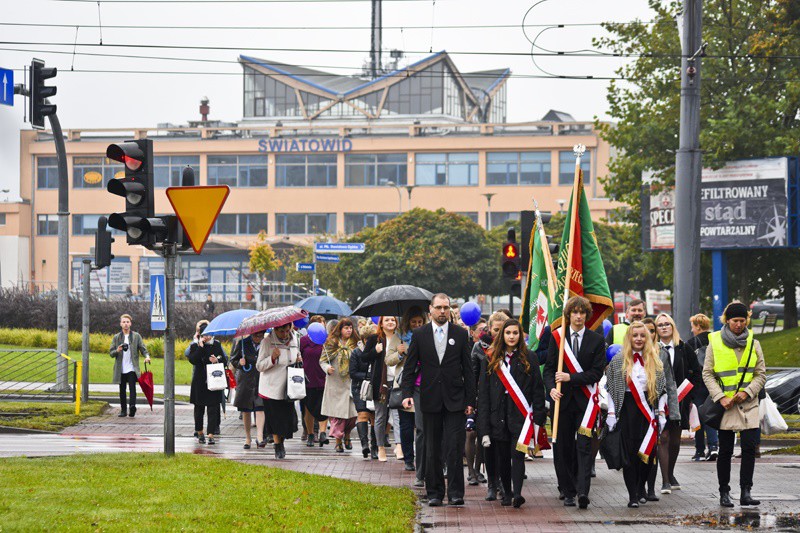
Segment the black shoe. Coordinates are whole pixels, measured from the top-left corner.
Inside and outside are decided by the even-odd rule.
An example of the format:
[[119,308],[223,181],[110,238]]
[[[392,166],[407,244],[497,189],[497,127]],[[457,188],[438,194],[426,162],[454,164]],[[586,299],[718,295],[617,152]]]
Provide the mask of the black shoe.
[[637,508],[639,507],[639,503],[636,501],[630,501],[627,505],[627,507],[632,508]]
[[314,439],[313,435],[308,435],[307,437],[307,441],[306,446],[309,447],[314,447]]
[[731,500],[730,497],[730,492],[728,491],[721,491],[720,494],[720,506],[730,508],[734,507],[734,505]]
[[132,418],[135,417],[136,409],[137,408],[131,408],[129,411],[129,412],[128,416]]
[[563,490],[559,489],[559,494],[558,499],[560,500],[564,500],[565,498],[565,496]]
[[706,455],[702,452],[698,451],[693,455],[694,456],[690,459],[695,462],[699,462],[706,461]]
[[655,502],[659,501],[660,499],[654,492],[648,492],[646,496],[645,497],[646,501],[650,501]]
[[325,432],[320,432],[319,437],[319,446],[321,447],[324,445],[329,444],[329,440]]
[[467,480],[468,481],[468,485],[472,486],[476,486],[479,485],[479,481],[478,481],[476,476],[469,476]]
[[706,461],[716,462],[718,455],[718,451],[715,447],[715,449],[709,449],[709,450],[705,457]]
[[662,483],[661,492],[661,494],[671,494],[672,490],[671,484],[667,483]]
[[352,450],[352,443],[350,439],[349,438],[344,440],[344,445],[345,449],[350,450]]
[[204,444],[206,443],[206,439],[205,435],[201,433],[198,437],[198,442],[202,444]]
[[564,502],[564,506],[571,507],[575,507],[576,505],[575,497],[565,497]]
[[243,449],[247,450],[251,449],[251,445],[249,444],[244,444],[243,447]]
[[595,465],[592,465],[590,475],[591,478],[596,478],[596,474]]
[[487,483],[488,480],[487,479],[483,474],[479,472],[477,475],[477,479],[481,484],[486,483]]
[[265,442],[267,441],[260,441],[256,440],[256,447],[259,448],[265,448],[267,443]]
[[513,498],[513,507],[515,508],[519,508],[526,502],[525,498],[521,496],[518,496]]
[[681,488],[680,484],[675,477],[670,477],[670,485],[672,490],[681,490]]
[[416,479],[412,486],[419,488],[425,487],[425,483],[424,480],[418,479]]
[[495,501],[497,498],[497,494],[496,487],[492,485],[489,485],[487,489],[487,496],[485,497],[485,501]]
[[370,456],[371,460],[377,460],[378,458],[378,454],[377,447],[374,446],[370,448]]
[[504,496],[501,501],[501,505],[504,506],[511,506],[512,504],[512,500],[511,496]]
[[126,410],[122,410],[118,415],[118,417],[123,418],[128,417],[127,412]]
[[578,507],[581,509],[587,509],[590,502],[588,495],[582,494],[578,496]]
[[752,498],[749,488],[744,488],[741,490],[740,505],[744,506],[751,505],[755,506],[760,505],[760,501]]
[[267,437],[266,443],[269,444],[275,444],[273,435],[271,434],[270,433]]
[[463,506],[464,504],[464,499],[462,498],[449,498],[448,501],[448,505],[455,506]]
[[407,471],[415,471],[415,465],[412,463],[405,463],[404,470]]
[[429,507],[441,507],[442,505],[442,500],[437,498],[431,498],[428,503]]
[[216,442],[215,441],[214,437],[209,437],[208,440],[208,445],[215,445]]
[[284,459],[286,458],[285,443],[283,442],[279,443],[280,459]]

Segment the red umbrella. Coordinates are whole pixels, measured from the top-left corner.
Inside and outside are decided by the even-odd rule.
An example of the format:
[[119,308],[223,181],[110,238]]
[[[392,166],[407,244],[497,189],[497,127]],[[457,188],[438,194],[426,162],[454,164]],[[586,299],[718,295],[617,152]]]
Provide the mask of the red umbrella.
[[145,363],[145,372],[142,372],[139,378],[138,377],[138,382],[143,393],[147,399],[152,411],[154,390],[153,379],[153,374],[147,368],[147,363]]
[[284,325],[308,316],[308,312],[293,306],[287,306],[283,307],[275,308],[265,310],[243,320],[234,335],[236,337],[246,336],[257,332]]

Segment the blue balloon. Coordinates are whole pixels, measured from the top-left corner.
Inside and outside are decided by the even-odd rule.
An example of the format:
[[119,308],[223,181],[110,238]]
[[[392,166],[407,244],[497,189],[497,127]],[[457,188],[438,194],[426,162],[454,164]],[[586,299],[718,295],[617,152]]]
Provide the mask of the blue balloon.
[[327,339],[327,331],[324,325],[320,323],[316,322],[309,325],[307,329],[308,335],[312,342],[316,344],[320,345],[324,344]]
[[308,325],[309,321],[309,317],[303,317],[293,322],[294,326],[295,326],[299,329],[301,329]]
[[472,326],[480,321],[481,315],[481,308],[477,303],[470,301],[463,304],[460,310],[460,314],[461,318],[465,325]]
[[380,316],[374,316],[370,318],[375,325],[378,325],[380,320]]
[[607,357],[607,361],[611,361],[615,355],[616,355],[621,351],[622,347],[620,344],[611,344],[607,349],[606,355]]
[[612,328],[612,324],[610,320],[604,318],[603,323],[603,328],[604,336],[607,336],[609,332]]

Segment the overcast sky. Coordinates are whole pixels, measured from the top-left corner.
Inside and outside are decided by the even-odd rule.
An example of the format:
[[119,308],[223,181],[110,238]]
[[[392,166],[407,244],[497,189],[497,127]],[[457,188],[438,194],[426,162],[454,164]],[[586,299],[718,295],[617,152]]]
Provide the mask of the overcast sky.
[[[22,69],[34,56],[58,68],[56,102],[62,128],[151,127],[164,122],[180,124],[199,119],[198,106],[202,96],[210,98],[211,119],[236,122],[242,118],[242,75],[237,60],[239,53],[341,74],[357,73],[369,56],[371,1],[301,0],[290,1],[254,0],[221,2],[174,0],[168,2],[144,0],[110,1],[88,1],[29,0],[25,2],[0,1],[0,67],[15,69],[15,83],[22,82]],[[646,0],[548,0],[541,2],[527,0],[383,0],[383,49],[386,60],[390,49],[405,50],[404,65],[445,49],[462,72],[510,67],[513,75],[508,84],[508,121],[539,120],[550,108],[568,112],[578,120],[608,119],[606,96],[608,81],[536,78],[547,74],[611,76],[621,60],[601,57],[542,57],[530,58],[531,45],[522,29],[523,18],[533,5],[525,20],[526,34],[532,39],[548,25],[584,24],[546,30],[535,43],[550,52],[592,49],[591,38],[605,34],[596,23],[651,19]],[[0,189],[10,189],[13,198],[18,192],[19,130],[29,128],[23,121],[24,98],[17,97],[13,108],[0,105]],[[186,29],[190,26],[206,26],[214,29]],[[146,58],[104,57],[100,56],[142,56]],[[205,47],[206,49],[167,48],[171,47]]]

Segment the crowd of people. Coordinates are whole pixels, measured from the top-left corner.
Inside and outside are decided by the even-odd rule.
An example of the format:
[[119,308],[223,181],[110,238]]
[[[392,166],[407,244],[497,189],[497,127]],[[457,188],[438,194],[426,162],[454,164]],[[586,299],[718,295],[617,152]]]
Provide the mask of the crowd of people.
[[[222,390],[208,390],[206,365],[220,363],[235,370],[236,386],[234,405],[240,411],[245,431],[244,449],[272,447],[276,459],[286,458],[285,442],[301,430],[303,443],[309,447],[333,445],[334,454],[353,449],[352,434],[355,428],[363,459],[387,462],[391,455],[415,475],[414,487],[424,487],[429,506],[464,505],[466,464],[469,485],[487,484],[485,500],[521,508],[526,456],[541,457],[541,449],[550,447],[544,428],[548,417],[559,430],[552,444],[558,496],[566,507],[588,508],[599,449],[608,454],[617,442],[629,508],[636,508],[682,488],[674,473],[683,430],[694,429],[696,452],[691,461],[716,461],[721,506],[731,507],[731,461],[736,433],[741,443],[740,505],[759,505],[750,493],[760,437],[758,406],[765,382],[764,354],[749,328],[749,309],[738,301],[726,306],[721,331],[710,333],[710,319],[702,314],[691,317],[692,338],[683,341],[672,318],[666,312],[647,318],[642,300],[630,301],[623,320],[605,333],[587,328],[593,310],[589,301],[576,295],[564,305],[564,329],[545,330],[535,351],[529,351],[525,329],[506,309],[472,325],[464,325],[446,294],[435,294],[427,310],[413,306],[402,317],[384,316],[373,319],[310,317],[310,324],[323,324],[328,334],[322,343],[290,323],[235,340],[229,359],[218,340],[204,333],[208,321],[200,321],[186,356],[194,366],[190,399],[193,404],[197,442],[213,446],[219,433]],[[150,359],[139,336],[130,330],[130,317],[124,315],[109,352],[115,359],[115,378],[120,384],[121,416],[135,414],[135,388],[126,404],[125,389],[139,374],[139,353]],[[300,364],[305,375],[305,397],[298,403],[287,398],[287,368]],[[692,419],[709,397],[725,410],[717,429]],[[660,492],[655,489],[659,471],[661,475]]]

